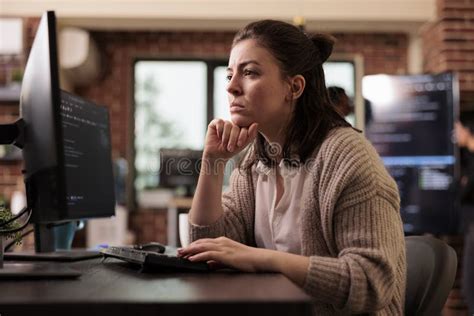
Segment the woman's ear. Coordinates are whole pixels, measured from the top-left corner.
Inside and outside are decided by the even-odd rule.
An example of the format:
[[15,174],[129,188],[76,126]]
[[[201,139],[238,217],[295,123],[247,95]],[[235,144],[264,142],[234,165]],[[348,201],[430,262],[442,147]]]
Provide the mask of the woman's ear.
[[304,90],[306,82],[305,83],[305,78],[301,75],[297,75],[292,78],[291,79],[290,84],[292,96],[292,99],[295,100],[299,98],[302,94]]

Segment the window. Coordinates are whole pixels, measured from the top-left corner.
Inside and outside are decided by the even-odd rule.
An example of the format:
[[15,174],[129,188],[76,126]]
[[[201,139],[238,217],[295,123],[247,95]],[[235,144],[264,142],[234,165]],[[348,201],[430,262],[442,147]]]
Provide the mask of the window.
[[221,118],[225,120],[230,120],[231,116],[230,115],[228,102],[226,89],[227,83],[226,76],[227,78],[227,66],[219,66],[215,68],[213,73],[214,79],[214,89],[213,93],[214,105],[214,113],[213,117],[217,118]]
[[[325,73],[325,78],[327,87],[334,86],[340,87],[344,89],[348,97],[355,103],[356,95],[356,81],[355,66],[353,62],[349,61],[330,61],[323,64],[323,68]],[[356,125],[355,110],[354,108],[354,112],[346,116],[346,120],[354,126]]]
[[[148,188],[156,188],[159,184],[158,172],[160,167],[159,148],[185,148],[202,150],[208,123],[215,117],[230,119],[228,108],[226,87],[227,83],[226,78],[227,61],[223,60],[142,60],[136,62],[134,67],[135,85],[134,95],[135,99],[135,167],[136,171],[135,188],[138,192]],[[353,99],[356,95],[355,72],[354,62],[331,61],[324,64],[327,86],[336,85],[345,89],[349,97]],[[226,182],[231,170],[226,171]]]
[[[134,96],[135,100],[135,167],[136,171],[135,188],[138,192],[148,188],[156,188],[159,184],[158,174],[160,161],[159,156],[160,148],[176,148],[202,150],[204,143],[207,126],[213,115],[214,111],[223,116],[226,111],[227,96],[225,88],[226,80],[225,70],[227,62],[194,60],[144,60],[135,62],[134,72],[135,82]],[[214,110],[213,104],[217,105]]]
[[355,94],[355,67],[353,62],[347,61],[330,61],[323,64],[323,68],[325,73],[326,86],[338,86],[344,89],[346,93],[350,98],[354,98]]

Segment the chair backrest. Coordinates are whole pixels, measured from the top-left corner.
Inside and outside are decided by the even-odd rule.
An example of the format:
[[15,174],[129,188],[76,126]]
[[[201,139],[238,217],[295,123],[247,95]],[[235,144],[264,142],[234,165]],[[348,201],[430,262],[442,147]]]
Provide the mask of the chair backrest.
[[441,240],[427,236],[410,236],[405,238],[406,243],[407,271],[407,285],[405,301],[405,315],[440,315],[441,311],[452,288],[455,278],[457,267],[457,257],[454,249]]

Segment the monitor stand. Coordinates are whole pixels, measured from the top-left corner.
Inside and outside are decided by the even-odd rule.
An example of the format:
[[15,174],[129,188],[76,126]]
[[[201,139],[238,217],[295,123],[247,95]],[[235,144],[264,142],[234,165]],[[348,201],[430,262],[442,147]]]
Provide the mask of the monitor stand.
[[59,237],[54,233],[54,227],[46,224],[35,224],[34,232],[35,236],[35,251],[5,253],[4,258],[6,260],[29,261],[46,261],[67,262],[71,262],[96,258],[102,257],[99,251],[90,251],[83,249],[55,249],[55,239]]
[[25,123],[23,119],[19,119],[13,123],[9,124],[0,124],[0,144],[13,144],[19,148],[23,148],[24,142],[24,135]]
[[39,279],[76,278],[80,276],[81,272],[58,263],[4,263],[3,245],[2,238],[0,238],[0,262],[0,280],[11,279],[9,280],[30,279]]
[[[49,279],[54,278],[76,278],[80,276],[81,272],[57,263],[4,263],[4,260],[22,260],[63,261],[76,261],[99,257],[101,255],[97,252],[77,251],[44,252],[44,241],[40,237],[40,231],[46,235],[47,242],[51,242],[51,230],[45,226],[35,224],[35,229],[35,234],[38,240],[35,239],[35,244],[36,253],[12,253],[4,254],[3,249],[3,239],[0,235],[0,280],[5,279],[38,279],[45,278]],[[25,123],[23,119],[19,119],[11,124],[0,124],[0,144],[13,144],[20,148],[24,146],[24,137]]]
[[80,249],[73,249],[71,250],[59,250],[51,252],[19,252],[5,253],[4,256],[5,260],[28,261],[44,261],[67,262],[72,262],[102,257],[101,256],[100,252],[95,251],[91,251]]

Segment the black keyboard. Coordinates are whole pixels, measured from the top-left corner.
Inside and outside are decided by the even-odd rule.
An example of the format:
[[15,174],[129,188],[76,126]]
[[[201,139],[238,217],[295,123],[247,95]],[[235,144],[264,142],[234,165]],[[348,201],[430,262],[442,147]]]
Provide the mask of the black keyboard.
[[204,272],[211,271],[206,262],[192,262],[187,259],[173,255],[135,249],[132,247],[120,247],[112,246],[107,248],[102,249],[101,253],[105,258],[110,257],[116,258],[133,264],[140,265],[144,272],[176,271],[185,271]]

